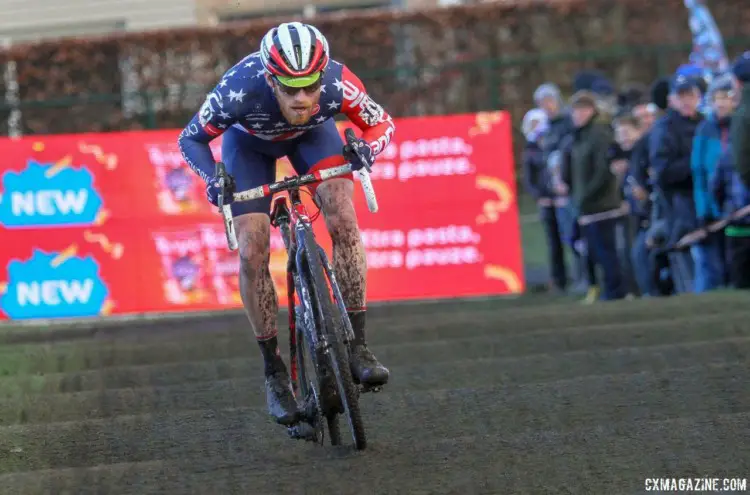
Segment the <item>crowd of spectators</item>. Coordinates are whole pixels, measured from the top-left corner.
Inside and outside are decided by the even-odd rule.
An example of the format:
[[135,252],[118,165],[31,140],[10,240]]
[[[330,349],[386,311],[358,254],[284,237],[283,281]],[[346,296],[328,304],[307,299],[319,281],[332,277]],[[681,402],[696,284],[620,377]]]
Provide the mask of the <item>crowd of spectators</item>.
[[[728,72],[710,75],[690,63],[679,67],[674,74],[647,85],[632,84],[617,89],[599,71],[583,71],[573,78],[573,94],[566,104],[556,83],[544,83],[533,93],[537,108],[528,111],[521,126],[526,139],[522,174],[526,191],[536,199],[548,246],[552,291],[586,293],[585,302],[633,297],[665,296],[677,293],[702,292],[727,287],[750,289],[750,50],[737,58]],[[566,266],[566,249],[574,266]]]

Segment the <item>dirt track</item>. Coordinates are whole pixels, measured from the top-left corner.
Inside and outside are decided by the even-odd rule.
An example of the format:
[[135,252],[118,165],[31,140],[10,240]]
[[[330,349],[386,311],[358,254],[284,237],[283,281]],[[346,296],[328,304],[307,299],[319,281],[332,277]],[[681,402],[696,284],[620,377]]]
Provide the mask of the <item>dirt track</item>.
[[750,306],[744,293],[613,303],[590,307],[539,299],[377,308],[370,311],[371,346],[392,372],[392,382],[384,392],[361,398],[370,446],[364,453],[292,440],[266,416],[259,354],[243,316],[154,324],[130,324],[72,331],[18,330],[0,334],[0,492],[10,494],[332,494],[343,495],[418,494],[643,494],[646,477],[728,476],[750,478]]

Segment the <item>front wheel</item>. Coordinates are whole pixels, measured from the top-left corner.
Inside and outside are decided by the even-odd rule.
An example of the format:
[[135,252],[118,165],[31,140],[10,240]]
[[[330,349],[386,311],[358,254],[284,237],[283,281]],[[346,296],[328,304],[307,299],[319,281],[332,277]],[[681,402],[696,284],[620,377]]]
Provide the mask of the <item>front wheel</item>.
[[[316,300],[322,329],[330,346],[328,354],[331,368],[334,373],[336,384],[355,446],[356,450],[365,450],[367,443],[366,436],[359,406],[359,390],[353,379],[349,362],[349,354],[344,342],[344,335],[343,318],[337,305],[333,303],[333,299],[325,272],[323,268],[320,252],[311,230],[306,230],[304,236],[305,257],[309,268],[310,284]],[[335,417],[328,421],[333,440],[334,434],[338,427]]]

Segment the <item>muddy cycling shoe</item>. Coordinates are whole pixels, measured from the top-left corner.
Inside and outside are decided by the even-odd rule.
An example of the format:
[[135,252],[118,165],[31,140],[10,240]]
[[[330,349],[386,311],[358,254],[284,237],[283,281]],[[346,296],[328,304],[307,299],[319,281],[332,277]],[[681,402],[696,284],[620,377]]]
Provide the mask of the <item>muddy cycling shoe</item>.
[[371,386],[382,386],[388,382],[389,374],[389,370],[379,362],[369,349],[364,345],[355,345],[352,349],[350,360],[351,370],[355,381],[361,384]]
[[276,372],[266,377],[266,390],[268,410],[271,416],[275,419],[277,423],[288,426],[296,423],[299,419],[300,414],[292,391],[288,374],[285,370],[277,370]]

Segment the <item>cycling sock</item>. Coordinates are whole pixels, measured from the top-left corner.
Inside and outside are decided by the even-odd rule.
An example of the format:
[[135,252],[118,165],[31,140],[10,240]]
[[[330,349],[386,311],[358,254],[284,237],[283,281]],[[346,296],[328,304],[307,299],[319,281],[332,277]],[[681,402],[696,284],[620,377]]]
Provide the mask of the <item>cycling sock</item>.
[[366,309],[364,308],[359,308],[347,309],[347,313],[351,323],[354,335],[354,340],[353,345],[366,345],[365,323],[366,317]]
[[269,376],[278,371],[285,371],[285,366],[281,358],[278,346],[278,340],[276,334],[272,337],[259,337],[257,340],[263,356],[265,368],[265,375]]

